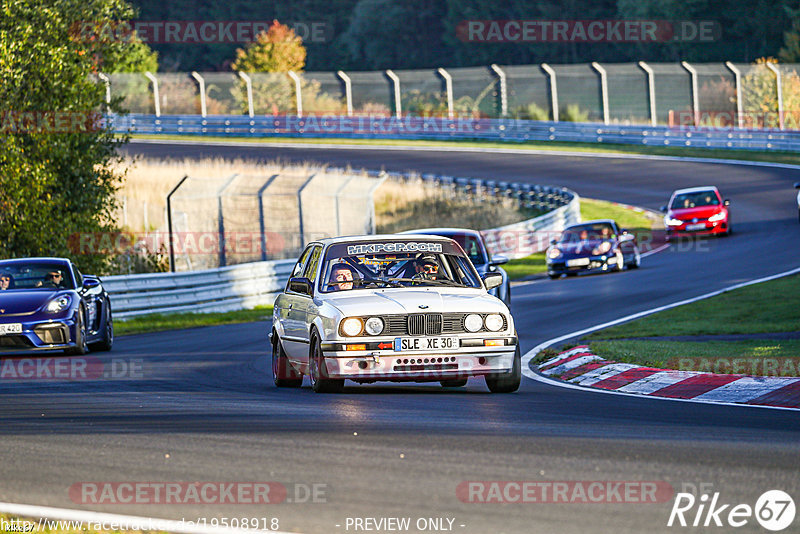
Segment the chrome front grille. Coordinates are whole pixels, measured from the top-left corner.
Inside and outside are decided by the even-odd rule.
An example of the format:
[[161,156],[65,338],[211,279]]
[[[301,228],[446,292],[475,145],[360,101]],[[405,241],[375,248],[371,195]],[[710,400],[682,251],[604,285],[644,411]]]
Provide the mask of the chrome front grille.
[[443,324],[442,314],[426,314],[426,326],[425,333],[428,335],[438,335],[442,333],[442,322]]
[[[432,335],[465,333],[464,322],[467,313],[431,313],[427,314],[393,315],[379,316],[384,320],[385,326],[382,335],[398,336],[409,335]],[[507,319],[504,314],[504,323],[503,332],[507,329]]]
[[407,331],[409,335],[421,335],[425,333],[425,314],[412,314],[408,316]]

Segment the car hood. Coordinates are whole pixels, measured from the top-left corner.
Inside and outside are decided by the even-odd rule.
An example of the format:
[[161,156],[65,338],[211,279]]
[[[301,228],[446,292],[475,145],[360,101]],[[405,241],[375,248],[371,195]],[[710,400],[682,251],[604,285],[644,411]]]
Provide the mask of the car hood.
[[395,289],[365,290],[325,299],[332,305],[341,311],[344,316],[384,315],[393,314],[463,312],[489,312],[508,313],[508,309],[497,298],[475,289],[452,289],[444,290],[438,289]]
[[722,207],[718,205],[714,206],[702,206],[693,208],[671,209],[668,215],[674,218],[684,220],[694,218],[707,218],[723,210]]
[[64,292],[41,290],[11,290],[0,292],[0,316],[14,314],[29,314],[38,310],[57,295],[63,294]]

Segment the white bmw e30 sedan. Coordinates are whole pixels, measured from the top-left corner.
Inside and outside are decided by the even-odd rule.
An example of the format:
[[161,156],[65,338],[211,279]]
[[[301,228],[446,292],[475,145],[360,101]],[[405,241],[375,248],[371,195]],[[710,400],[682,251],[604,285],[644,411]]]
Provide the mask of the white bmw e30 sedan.
[[518,390],[521,377],[521,357],[512,316],[505,304],[486,291],[503,282],[500,273],[488,273],[481,279],[463,249],[452,239],[427,235],[370,235],[322,240],[308,244],[295,266],[285,289],[275,301],[271,333],[273,378],[276,387],[300,387],[303,375],[308,375],[314,392],[340,392],[346,379],[359,383],[386,381],[440,382],[445,387],[465,386],[468,377],[483,376],[491,392],[506,393]]

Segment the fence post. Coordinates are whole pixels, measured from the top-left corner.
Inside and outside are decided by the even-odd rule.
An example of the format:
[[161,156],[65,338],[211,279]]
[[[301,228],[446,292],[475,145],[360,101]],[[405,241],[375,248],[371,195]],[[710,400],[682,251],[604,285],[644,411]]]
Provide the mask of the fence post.
[[741,76],[741,72],[732,62],[728,61],[725,64],[728,69],[733,73],[735,81],[736,100],[737,112],[737,119],[738,128],[744,128],[743,105],[742,95]]
[[254,117],[253,95],[252,88],[252,81],[249,75],[243,72],[239,72],[238,74],[246,84],[246,89],[248,105],[248,113],[251,118]]
[[222,267],[226,265],[226,243],[224,225],[224,219],[222,201],[222,195],[229,185],[237,178],[238,174],[233,174],[217,192],[218,208],[218,243],[219,249],[218,253],[219,261],[219,267]]
[[161,114],[160,109],[160,101],[158,83],[157,78],[153,74],[149,72],[145,72],[144,75],[151,81],[153,89],[154,102],[155,112],[156,117],[160,117]]
[[346,100],[347,116],[353,116],[352,90],[351,79],[344,71],[338,70],[337,74],[343,81],[345,85],[345,96]]
[[171,197],[181,186],[188,178],[186,174],[173,188],[168,194],[166,198],[166,213],[167,217],[169,258],[170,272],[175,272],[174,248],[173,231],[173,226],[171,204]]
[[654,71],[643,61],[639,61],[639,66],[646,72],[648,80],[648,91],[649,107],[651,126],[655,127],[657,124],[656,107],[655,92]]
[[396,117],[399,119],[402,118],[402,108],[401,101],[400,82],[399,78],[392,70],[388,69],[385,72],[388,77],[392,80],[394,89],[394,97]]
[[542,63],[541,68],[548,74],[550,86],[551,100],[551,105],[553,122],[559,122],[558,104],[557,81],[555,71],[546,63]]
[[306,186],[313,180],[316,175],[312,173],[307,180],[300,187],[297,192],[298,209],[299,221],[299,226],[300,248],[301,248],[305,245],[304,234],[303,212],[302,207],[302,193]]
[[104,82],[105,88],[105,98],[107,113],[111,112],[110,106],[111,100],[111,95],[110,80],[108,76],[101,72],[98,74],[98,78]]
[[335,207],[336,229],[336,235],[339,236],[341,235],[340,212],[340,194],[345,188],[355,177],[354,175],[350,175],[346,180],[336,191],[335,196]]
[[501,117],[505,118],[508,114],[507,82],[506,74],[496,63],[491,65],[492,70],[496,73],[499,79],[500,83],[500,95],[501,113]]
[[204,79],[202,77],[198,72],[194,71],[190,75],[198,82],[199,86],[201,107],[201,115],[204,119],[207,115],[206,96]]
[[697,72],[687,61],[682,61],[681,64],[690,75],[691,79],[692,105],[694,117],[694,125],[695,127],[699,126],[700,119],[699,106],[698,84],[697,79]]
[[448,118],[452,120],[454,117],[454,110],[453,93],[452,78],[448,72],[443,68],[438,68],[437,72],[441,75],[445,82],[446,92],[446,96],[448,108]]
[[377,188],[387,180],[388,175],[385,171],[381,171],[381,172],[377,179],[375,184],[371,187],[367,194],[372,201],[370,203],[370,234],[376,234],[376,221],[374,199],[374,193]]
[[783,100],[782,81],[782,77],[780,71],[774,64],[770,63],[765,63],[770,70],[775,73],[776,77],[777,98],[778,102],[778,108],[779,128],[784,131],[784,119]]
[[267,248],[265,224],[263,200],[263,193],[279,175],[276,174],[267,179],[267,180],[258,191],[259,217],[259,222],[261,238],[261,255],[262,261],[267,261]]
[[303,111],[301,87],[301,79],[295,72],[290,70],[288,74],[295,84],[297,114],[298,118],[303,116]]
[[608,95],[607,72],[599,63],[594,62],[590,65],[600,74],[601,90],[601,96],[603,111],[603,121],[605,125],[609,125],[609,104]]

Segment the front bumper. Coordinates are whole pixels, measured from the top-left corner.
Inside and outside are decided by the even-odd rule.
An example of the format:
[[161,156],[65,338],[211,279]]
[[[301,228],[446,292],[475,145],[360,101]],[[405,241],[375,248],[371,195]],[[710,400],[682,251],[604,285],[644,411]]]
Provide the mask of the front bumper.
[[[341,350],[345,344],[340,342],[323,344],[322,348],[328,377],[336,379],[343,378],[359,382],[386,381],[436,381],[507,372],[512,370],[517,341],[516,337],[505,335],[499,335],[468,340],[462,339],[460,348],[446,351],[397,351],[386,349],[355,351]],[[483,339],[504,339],[504,346],[463,346],[464,341],[483,342]],[[388,340],[376,341],[375,344],[392,342]]]
[[[550,275],[575,273],[584,272],[605,272],[615,268],[621,268],[622,266],[618,264],[618,258],[615,254],[572,258],[560,258],[553,260],[547,260],[547,273]],[[569,265],[569,261],[582,260],[582,264],[576,265]]]
[[666,226],[666,235],[667,239],[674,237],[681,237],[702,236],[723,234],[728,231],[728,220],[723,221],[709,222],[708,221],[696,223],[694,224],[704,224],[704,227],[688,230],[686,226],[691,226],[691,223],[686,223],[679,226]]
[[30,352],[60,350],[75,347],[75,323],[70,319],[35,321],[15,321],[13,317],[8,317],[1,323],[5,324],[14,323],[22,323],[22,333],[0,335],[0,353]]

